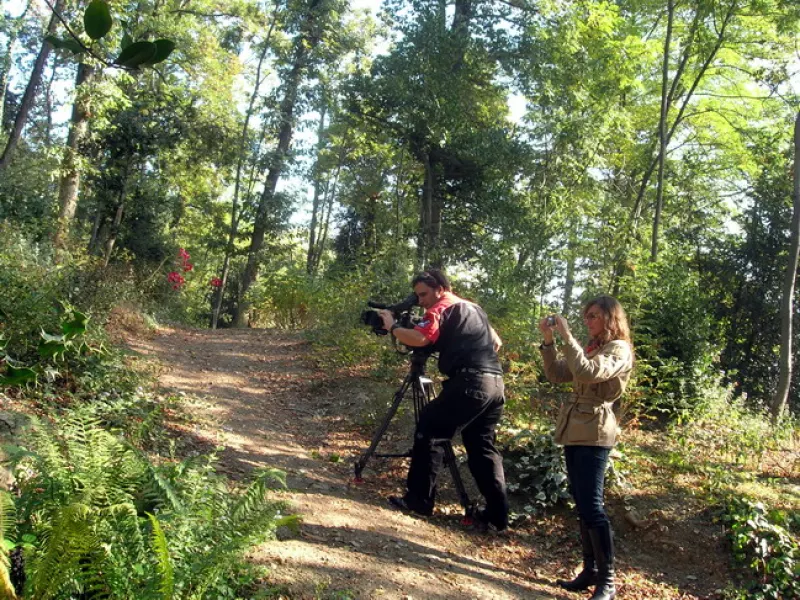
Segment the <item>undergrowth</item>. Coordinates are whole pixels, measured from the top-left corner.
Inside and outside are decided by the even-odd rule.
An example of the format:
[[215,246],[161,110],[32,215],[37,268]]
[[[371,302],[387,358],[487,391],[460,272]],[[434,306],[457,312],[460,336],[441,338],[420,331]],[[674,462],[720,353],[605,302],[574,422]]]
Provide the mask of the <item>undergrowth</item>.
[[16,498],[5,493],[3,530],[5,561],[0,568],[4,581],[12,580],[8,570],[10,552],[22,551],[25,580],[15,582],[24,597],[41,599],[83,597],[132,598],[223,598],[237,595],[229,580],[245,549],[272,536],[277,526],[294,523],[296,518],[286,515],[284,504],[271,499],[271,492],[286,485],[280,471],[259,471],[245,490],[232,489],[226,480],[214,473],[214,456],[181,461],[151,459],[116,432],[108,430],[92,412],[76,410],[62,418],[49,422],[34,418],[26,436],[25,447],[8,448],[18,491]]

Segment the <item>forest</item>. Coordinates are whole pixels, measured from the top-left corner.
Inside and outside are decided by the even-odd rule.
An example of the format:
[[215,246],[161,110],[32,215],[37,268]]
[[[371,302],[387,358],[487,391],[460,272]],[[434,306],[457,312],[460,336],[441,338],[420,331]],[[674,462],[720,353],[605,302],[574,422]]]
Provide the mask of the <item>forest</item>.
[[[0,598],[372,598],[340,582],[303,592],[279,586],[247,560],[247,553],[286,530],[303,532],[302,516],[286,498],[293,479],[277,464],[251,465],[244,481],[220,466],[221,448],[187,454],[176,425],[192,418],[192,401],[159,386],[157,368],[131,350],[130,338],[176,330],[205,339],[302,339],[305,361],[334,382],[349,379],[377,403],[352,416],[360,452],[389,399],[369,390],[391,390],[407,371],[407,359],[358,321],[369,299],[392,303],[408,296],[412,275],[431,265],[447,270],[457,294],[481,304],[501,338],[507,400],[500,438],[521,536],[552,518],[570,521],[564,467],[552,438],[553,415],[569,388],[546,382],[537,324],[544,315],[563,314],[579,332],[583,303],[601,293],[618,297],[630,317],[636,361],[630,387],[618,407],[624,437],[607,475],[609,493],[637,535],[650,535],[631,506],[665,493],[697,507],[698,519],[725,532],[715,551],[731,575],[709,580],[706,591],[629,578],[621,598],[800,598],[800,295],[795,285],[800,247],[800,2],[787,0],[2,0],[0,16],[0,454]],[[330,454],[332,464],[346,471],[354,456]],[[202,351],[175,346],[175,364]],[[657,500],[637,510],[651,515],[666,509]]]

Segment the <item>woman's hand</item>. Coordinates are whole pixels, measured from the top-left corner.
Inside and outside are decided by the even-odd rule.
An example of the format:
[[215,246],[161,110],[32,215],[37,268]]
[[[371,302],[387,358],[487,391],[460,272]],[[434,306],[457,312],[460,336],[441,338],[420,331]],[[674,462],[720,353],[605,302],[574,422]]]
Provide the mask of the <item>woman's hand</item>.
[[545,345],[549,345],[553,344],[554,340],[553,335],[553,328],[547,323],[550,317],[546,316],[539,322],[538,326],[543,335],[543,342]]
[[560,315],[555,315],[555,320],[556,324],[553,329],[561,336],[563,340],[568,340],[571,336],[571,332],[568,323],[565,318]]
[[549,345],[553,343],[553,331],[558,332],[562,339],[566,340],[571,337],[571,332],[568,323],[565,318],[560,315],[553,315],[552,317],[556,324],[553,326],[548,323],[550,317],[544,317],[539,323],[539,328],[543,335],[543,342],[545,345]]

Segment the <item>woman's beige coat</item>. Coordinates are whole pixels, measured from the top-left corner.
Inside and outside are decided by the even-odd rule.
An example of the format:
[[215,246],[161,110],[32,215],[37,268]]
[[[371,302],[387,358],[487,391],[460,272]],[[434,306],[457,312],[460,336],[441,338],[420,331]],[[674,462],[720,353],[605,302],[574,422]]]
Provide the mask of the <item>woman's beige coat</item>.
[[574,382],[574,390],[570,399],[561,405],[556,425],[555,442],[562,445],[581,445],[611,447],[615,444],[618,433],[618,425],[612,408],[614,403],[624,392],[629,380],[633,364],[633,354],[629,344],[621,340],[614,340],[586,354],[578,342],[571,336],[561,349],[563,357],[558,357],[554,345],[541,346],[546,377],[553,383]]

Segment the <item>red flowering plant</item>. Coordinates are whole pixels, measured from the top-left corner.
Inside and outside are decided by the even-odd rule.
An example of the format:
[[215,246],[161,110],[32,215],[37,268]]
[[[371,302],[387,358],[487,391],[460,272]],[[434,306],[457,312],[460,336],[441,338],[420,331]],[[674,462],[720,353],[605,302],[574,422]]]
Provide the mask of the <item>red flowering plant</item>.
[[[193,269],[193,265],[190,261],[190,255],[184,248],[180,248],[178,252],[176,263],[177,267],[184,272],[188,272]],[[167,274],[167,280],[175,291],[180,290],[185,283],[185,278],[176,269]]]
[[220,288],[222,285],[222,279],[218,277],[215,277],[211,279],[209,283],[211,287],[216,288]]

